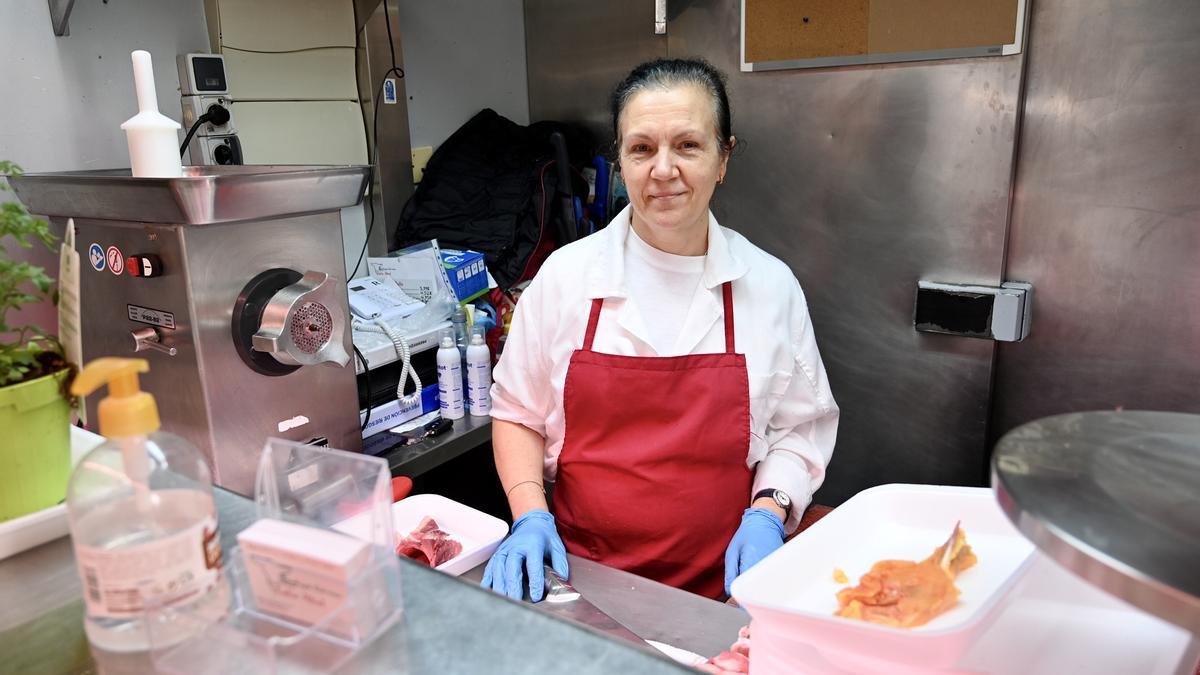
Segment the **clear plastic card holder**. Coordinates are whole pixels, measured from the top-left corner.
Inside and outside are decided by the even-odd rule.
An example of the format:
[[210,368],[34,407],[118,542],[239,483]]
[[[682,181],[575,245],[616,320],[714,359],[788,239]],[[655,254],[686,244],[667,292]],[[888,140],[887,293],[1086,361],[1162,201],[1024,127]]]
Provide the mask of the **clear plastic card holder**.
[[402,606],[399,563],[394,551],[391,511],[390,473],[385,460],[365,455],[271,439],[267,442],[259,467],[256,490],[257,515],[347,534],[371,543],[367,560],[346,578],[315,576],[309,570],[303,581],[322,588],[345,588],[344,600],[320,619],[304,624],[264,608],[255,597],[251,576],[262,571],[262,560],[238,546],[227,552],[223,573],[229,589],[228,611],[220,618],[202,615],[185,605],[149,607],[146,624],[156,669],[162,673],[199,674],[322,673],[335,671],[399,620]]

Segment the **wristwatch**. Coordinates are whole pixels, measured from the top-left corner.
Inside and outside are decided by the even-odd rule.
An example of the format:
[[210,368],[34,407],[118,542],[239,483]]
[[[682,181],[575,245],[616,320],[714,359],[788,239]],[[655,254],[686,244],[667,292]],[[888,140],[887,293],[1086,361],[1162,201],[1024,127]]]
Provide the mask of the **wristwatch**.
[[785,511],[785,520],[790,514],[792,501],[788,494],[779,489],[768,488],[759,491],[753,497],[752,502],[764,497],[773,499],[776,505]]

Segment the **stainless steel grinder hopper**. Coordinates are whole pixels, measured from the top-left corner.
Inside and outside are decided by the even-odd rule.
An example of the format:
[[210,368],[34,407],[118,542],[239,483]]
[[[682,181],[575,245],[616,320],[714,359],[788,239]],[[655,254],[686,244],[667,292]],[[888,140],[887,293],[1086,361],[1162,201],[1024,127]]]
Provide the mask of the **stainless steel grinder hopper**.
[[[194,166],[178,178],[132,178],[127,170],[27,174],[9,180],[29,211],[49,217],[60,232],[73,217],[80,258],[81,327],[84,359],[136,355],[151,361],[141,386],[156,397],[164,429],[186,438],[207,453],[218,485],[250,496],[253,492],[259,455],[267,437],[317,442],[352,451],[361,450],[355,369],[350,360],[351,347],[340,210],[360,202],[371,170],[364,166]],[[98,395],[86,402],[90,419],[95,419]]]

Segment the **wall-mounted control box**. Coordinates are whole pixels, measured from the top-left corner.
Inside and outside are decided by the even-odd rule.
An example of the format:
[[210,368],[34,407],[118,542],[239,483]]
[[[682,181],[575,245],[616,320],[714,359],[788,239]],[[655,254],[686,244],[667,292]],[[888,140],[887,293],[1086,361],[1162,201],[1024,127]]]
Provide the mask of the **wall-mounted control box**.
[[209,111],[211,106],[218,105],[230,112],[229,118],[222,124],[205,122],[196,127],[194,135],[187,145],[189,163],[193,165],[226,165],[243,163],[241,145],[232,116],[232,100],[229,96],[229,85],[223,56],[219,54],[190,53],[177,56],[183,123],[185,130],[190,130],[203,115]]
[[1023,282],[1006,282],[997,287],[991,286],[956,284],[926,281],[918,281],[914,314],[914,326],[917,331],[1014,342],[1019,342],[1028,336],[1030,328],[1033,286]]

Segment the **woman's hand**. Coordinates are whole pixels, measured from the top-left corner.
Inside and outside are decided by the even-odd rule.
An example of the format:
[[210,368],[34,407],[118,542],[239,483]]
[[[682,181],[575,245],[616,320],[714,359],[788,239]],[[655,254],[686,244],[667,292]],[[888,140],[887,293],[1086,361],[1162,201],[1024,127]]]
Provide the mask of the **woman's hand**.
[[565,547],[556,529],[553,516],[546,510],[530,510],[521,515],[514,523],[511,533],[501,544],[486,566],[481,585],[518,601],[522,599],[524,588],[523,570],[526,574],[531,600],[536,603],[542,599],[545,591],[544,570],[545,559],[549,554],[552,569],[564,579],[568,578],[568,566]]
[[784,525],[781,518],[775,513],[765,508],[752,508],[744,511],[740,526],[733,537],[725,554],[725,592],[729,594],[733,580],[774,551],[782,546],[784,538]]

